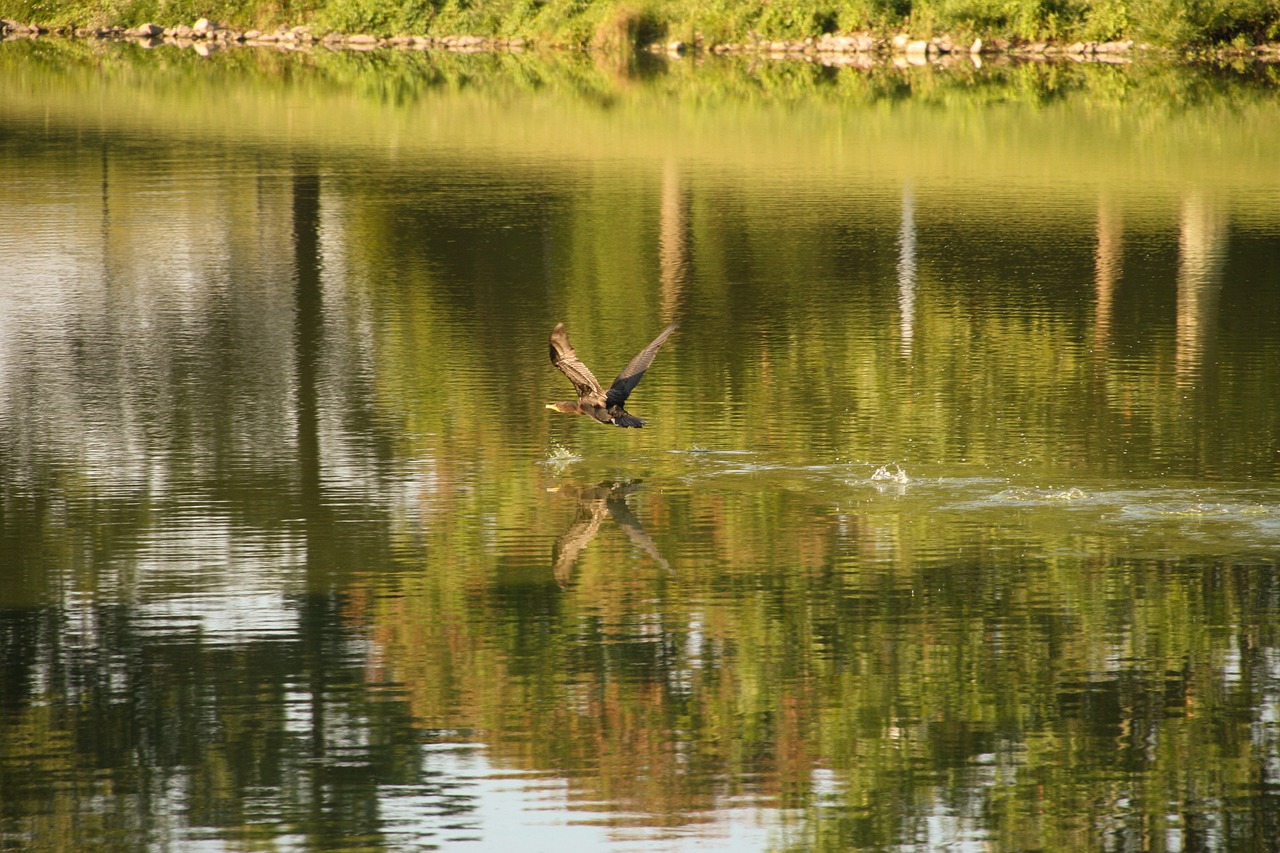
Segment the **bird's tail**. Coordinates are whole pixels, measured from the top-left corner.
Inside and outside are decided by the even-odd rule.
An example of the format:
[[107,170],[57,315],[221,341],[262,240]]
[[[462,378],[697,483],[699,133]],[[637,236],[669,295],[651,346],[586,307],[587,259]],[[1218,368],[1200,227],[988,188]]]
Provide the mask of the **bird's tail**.
[[625,412],[613,418],[613,425],[620,427],[627,427],[642,428],[647,421]]

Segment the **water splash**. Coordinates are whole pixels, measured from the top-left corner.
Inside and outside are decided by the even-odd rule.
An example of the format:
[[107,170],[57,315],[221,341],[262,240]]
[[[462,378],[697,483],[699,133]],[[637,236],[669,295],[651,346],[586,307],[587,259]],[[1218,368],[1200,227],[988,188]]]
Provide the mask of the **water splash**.
[[905,485],[910,481],[908,476],[904,469],[896,463],[891,466],[885,465],[880,467],[871,475],[870,480],[873,482],[879,482]]
[[1051,489],[1041,489],[1026,487],[1015,487],[999,492],[990,499],[994,502],[1017,503],[1064,503],[1078,501],[1087,497],[1086,493],[1081,489],[1074,487],[1059,490]]
[[582,456],[572,451],[557,443],[550,448],[543,463],[554,467],[558,470],[562,470],[568,466],[582,460]]

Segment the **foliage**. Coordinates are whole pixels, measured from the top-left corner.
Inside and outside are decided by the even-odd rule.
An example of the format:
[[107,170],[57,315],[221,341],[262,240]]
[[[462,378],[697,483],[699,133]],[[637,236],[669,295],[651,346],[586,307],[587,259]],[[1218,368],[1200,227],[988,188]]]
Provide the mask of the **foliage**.
[[755,37],[796,39],[829,33],[868,30],[889,33],[905,31],[925,37],[943,33],[1021,39],[1112,39],[1127,36],[1166,46],[1260,42],[1280,38],[1280,0],[811,0],[774,0],[768,4],[730,0],[400,0],[111,0],[0,0],[0,17],[49,24],[134,25],[149,21],[167,24],[189,23],[203,16],[233,25],[266,27],[282,24],[309,24],[326,31],[447,35],[465,33],[496,36],[528,36],[554,42],[624,51],[671,35],[688,40],[700,36],[713,41],[747,41]]
[[1262,41],[1276,38],[1280,33],[1280,3],[1275,0],[1131,0],[1132,16],[1135,34],[1156,43],[1177,45],[1192,44],[1227,43],[1242,37],[1250,41]]
[[25,22],[33,22],[54,26],[135,26],[142,23],[154,22],[166,25],[191,24],[200,18],[235,23],[239,25],[264,27],[287,23],[300,23],[308,21],[325,0],[107,0],[103,2],[87,0],[0,0],[0,17]]

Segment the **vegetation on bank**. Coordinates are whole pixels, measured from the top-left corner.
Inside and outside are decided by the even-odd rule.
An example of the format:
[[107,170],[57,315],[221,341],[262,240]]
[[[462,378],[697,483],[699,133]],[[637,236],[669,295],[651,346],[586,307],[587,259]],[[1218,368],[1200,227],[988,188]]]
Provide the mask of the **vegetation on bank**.
[[941,34],[1030,41],[1108,40],[1126,38],[1171,48],[1217,45],[1245,46],[1280,40],[1280,0],[774,0],[765,4],[738,0],[379,0],[0,0],[0,18],[58,26],[134,26],[148,22],[170,25],[206,18],[233,26],[261,28],[305,24],[321,31],[391,34],[517,36],[574,46],[643,44],[666,39],[691,42],[700,35],[706,42],[745,41],[753,37],[794,39],[839,32],[908,32],[921,39]]

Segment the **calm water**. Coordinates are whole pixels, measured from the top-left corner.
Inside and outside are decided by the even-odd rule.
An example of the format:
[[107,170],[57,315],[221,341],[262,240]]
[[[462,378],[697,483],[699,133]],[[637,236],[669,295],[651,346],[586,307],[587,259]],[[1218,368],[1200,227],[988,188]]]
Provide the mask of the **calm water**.
[[[1062,65],[862,70],[720,62],[627,70],[570,58],[180,52],[48,43],[0,45],[0,849],[28,850],[1280,850],[1280,87],[1275,70]],[[628,405],[651,425],[622,431],[544,410],[571,388],[546,360],[548,332],[565,320],[581,355],[605,381],[673,319],[683,321]]]

